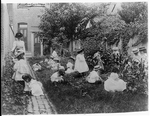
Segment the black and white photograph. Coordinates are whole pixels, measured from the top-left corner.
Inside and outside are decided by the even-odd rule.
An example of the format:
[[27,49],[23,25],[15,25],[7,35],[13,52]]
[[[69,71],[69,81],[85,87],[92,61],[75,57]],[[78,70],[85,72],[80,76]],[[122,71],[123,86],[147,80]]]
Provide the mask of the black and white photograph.
[[124,114],[128,113],[141,112],[147,113],[149,111],[148,96],[149,91],[148,86],[148,13],[148,1],[130,1],[126,2],[122,1],[115,2],[111,1],[84,2],[80,1],[60,2],[39,0],[35,2],[31,1],[26,3],[26,1],[13,3],[9,2],[1,2],[1,107],[2,115],[32,115],[75,114],[116,114],[120,113]]

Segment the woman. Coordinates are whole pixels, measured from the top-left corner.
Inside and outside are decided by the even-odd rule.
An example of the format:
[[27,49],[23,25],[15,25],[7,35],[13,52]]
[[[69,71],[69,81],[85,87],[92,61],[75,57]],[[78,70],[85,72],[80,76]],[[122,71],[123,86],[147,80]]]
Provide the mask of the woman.
[[89,68],[86,62],[84,55],[84,49],[82,49],[77,52],[78,54],[76,57],[75,66],[74,70],[77,71],[83,76],[85,72],[89,71]]
[[14,41],[12,50],[11,51],[15,57],[19,52],[23,52],[24,56],[25,54],[25,45],[24,41],[21,40],[23,36],[23,34],[19,32],[18,33],[17,32],[15,36],[16,40],[17,41]]

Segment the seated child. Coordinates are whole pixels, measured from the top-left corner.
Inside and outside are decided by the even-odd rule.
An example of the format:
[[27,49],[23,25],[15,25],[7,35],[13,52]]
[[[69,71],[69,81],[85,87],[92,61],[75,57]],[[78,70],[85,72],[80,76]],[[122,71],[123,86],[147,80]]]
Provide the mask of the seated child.
[[50,56],[50,58],[48,62],[49,67],[48,65],[47,68],[50,68],[54,66],[55,62],[56,61],[54,61],[52,56]]
[[64,74],[64,70],[60,70],[56,72],[50,77],[50,78],[52,82],[58,82],[63,81],[63,77],[65,73]]
[[89,72],[91,73],[87,76],[86,80],[90,83],[94,83],[98,81],[99,81],[103,82],[102,78],[98,75],[98,71],[100,67],[99,66],[95,66],[92,72]]
[[68,62],[67,65],[67,70],[64,72],[67,74],[69,74],[75,71],[73,69],[73,64],[70,62]]
[[42,83],[33,79],[32,78],[30,75],[31,74],[24,74],[22,77],[23,80],[27,83],[31,93],[33,96],[37,96],[44,95],[42,89]]
[[55,62],[51,69],[55,71],[57,70],[64,69],[62,70],[66,69],[62,66],[61,65],[58,58],[55,58],[54,60]]
[[118,91],[122,91],[126,89],[126,82],[125,82],[121,79],[119,77],[117,73],[118,71],[117,67],[116,69],[115,67],[112,71],[112,72],[108,78],[104,83],[104,89],[107,91],[112,91],[113,92]]

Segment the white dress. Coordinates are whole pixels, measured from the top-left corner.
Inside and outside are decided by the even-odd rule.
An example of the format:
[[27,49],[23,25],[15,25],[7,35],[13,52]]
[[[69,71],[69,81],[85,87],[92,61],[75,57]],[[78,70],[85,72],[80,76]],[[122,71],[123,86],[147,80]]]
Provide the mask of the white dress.
[[[25,73],[30,74],[30,72],[28,66],[26,62],[26,60],[22,59],[17,61],[16,60],[16,64],[15,62],[13,69],[14,68],[15,71],[12,77],[12,79],[14,79],[16,81],[24,81],[22,78],[22,77]],[[29,91],[29,89],[26,82],[25,81],[25,86],[24,91]]]
[[58,58],[58,56],[56,52],[57,51],[53,51],[52,55],[54,59],[57,58]]
[[121,79],[118,78],[118,74],[116,73],[111,73],[109,77],[104,83],[104,89],[107,91],[115,92],[116,91],[122,91],[126,89],[126,82],[125,82]]
[[86,80],[90,83],[95,83],[97,81],[101,80],[101,79],[96,71],[92,70],[94,71],[90,72],[90,73],[86,78]]
[[44,95],[43,92],[42,87],[42,83],[33,79],[31,79],[30,83],[28,85],[33,96],[37,96]]
[[90,69],[89,68],[85,60],[84,55],[85,54],[78,54],[76,57],[75,65],[75,69],[74,70],[78,71],[80,73],[86,72]]
[[68,62],[67,65],[67,70],[64,72],[67,74],[69,74],[75,71],[73,69],[73,64],[70,62]]
[[30,73],[26,60],[22,59],[17,61],[16,60],[16,64],[15,62],[13,69],[14,67],[15,72],[15,76],[12,78],[17,81],[22,81],[23,79],[22,80],[22,75],[26,73],[29,74],[30,74]]
[[13,47],[11,51],[14,51],[15,56],[17,54],[17,50],[21,51],[25,53],[25,45],[24,41],[20,41],[22,40],[18,41],[14,41],[13,43]]
[[50,78],[52,82],[56,82],[63,81],[63,77],[62,79],[63,76],[58,76],[58,72],[55,72]]

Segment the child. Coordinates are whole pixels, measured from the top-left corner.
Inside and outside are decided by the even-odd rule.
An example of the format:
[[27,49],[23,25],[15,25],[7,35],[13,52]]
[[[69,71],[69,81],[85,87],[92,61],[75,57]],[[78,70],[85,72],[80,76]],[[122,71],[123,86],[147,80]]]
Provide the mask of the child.
[[67,70],[64,72],[68,74],[74,72],[73,67],[74,58],[70,57],[70,59],[68,61],[67,66]]
[[60,69],[64,69],[62,70],[66,69],[62,66],[61,65],[58,58],[55,58],[54,60],[55,62],[52,67],[51,69],[55,71],[59,70]]
[[30,75],[31,74],[24,74],[22,77],[23,80],[28,84],[30,91],[33,96],[37,96],[44,95],[42,90],[42,86],[41,82],[37,81],[33,79],[32,78]]
[[63,77],[65,73],[64,70],[60,70],[56,72],[50,77],[50,78],[52,82],[58,82],[63,81]]
[[100,65],[96,66],[95,66],[92,72],[89,72],[91,73],[87,76],[86,80],[90,83],[94,83],[99,81],[103,82],[102,78],[98,75],[98,71],[100,67],[98,66]]
[[24,54],[21,52],[17,54],[19,55],[16,56],[17,60],[16,63],[15,63],[13,68],[15,72],[13,75],[12,80],[13,78],[16,82],[21,84],[22,86],[23,84],[24,92],[29,90],[28,89],[28,88],[26,84],[22,78],[22,74],[23,76],[26,72],[27,73],[29,74],[30,72],[25,59],[24,58]]
[[112,72],[108,78],[104,83],[104,89],[107,91],[112,91],[113,92],[118,91],[122,91],[126,89],[126,82],[125,82],[121,79],[119,77],[117,73],[118,71],[117,67],[116,69],[115,67],[112,71]]
[[77,53],[79,54],[76,56],[75,67],[75,69],[74,70],[79,72],[83,77],[85,73],[85,72],[89,71],[89,68],[86,62],[84,55],[84,49],[80,49]]
[[54,61],[52,56],[50,56],[50,58],[48,62],[49,67],[48,65],[47,68],[50,68],[54,66],[55,62],[56,61]]

